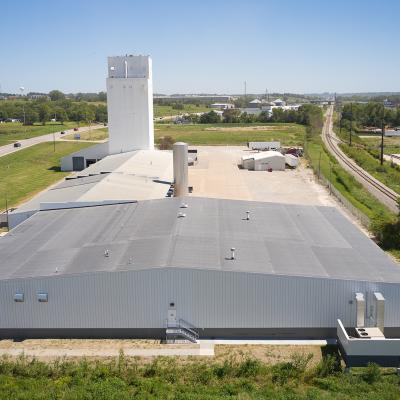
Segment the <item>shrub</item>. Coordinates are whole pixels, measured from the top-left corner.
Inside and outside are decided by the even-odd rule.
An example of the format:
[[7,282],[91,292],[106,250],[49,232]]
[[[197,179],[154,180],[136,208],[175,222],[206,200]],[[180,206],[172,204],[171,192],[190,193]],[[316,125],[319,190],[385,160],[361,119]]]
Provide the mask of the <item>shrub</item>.
[[340,371],[341,369],[340,362],[340,358],[339,358],[333,354],[329,354],[321,360],[317,366],[316,366],[314,374],[318,377],[323,378],[333,374]]
[[306,354],[308,355],[300,354],[294,354],[290,362],[281,363],[277,364],[272,367],[272,381],[277,384],[282,385],[286,384],[290,380],[295,379],[298,381],[303,375],[306,369],[308,364],[312,357],[312,354]]
[[161,137],[159,141],[159,149],[162,150],[171,150],[173,146],[174,142],[173,138],[170,136],[163,136],[165,137]]
[[255,359],[247,358],[246,360],[239,364],[239,367],[237,372],[237,376],[246,377],[253,377],[257,375],[260,371],[261,367],[261,363],[259,361]]
[[363,370],[363,372],[361,376],[364,381],[370,384],[376,383],[377,382],[381,380],[381,373],[380,369],[378,365],[374,363],[369,363],[367,367]]

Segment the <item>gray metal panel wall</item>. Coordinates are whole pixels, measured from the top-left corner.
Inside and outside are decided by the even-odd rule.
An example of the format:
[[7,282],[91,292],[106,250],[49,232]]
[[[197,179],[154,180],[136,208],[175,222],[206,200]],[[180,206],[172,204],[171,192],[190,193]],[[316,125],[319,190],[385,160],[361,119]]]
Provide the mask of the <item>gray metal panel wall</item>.
[[[250,273],[167,268],[136,271],[103,272],[66,276],[0,281],[0,328],[163,328],[169,303],[174,301],[179,316],[201,328],[284,328],[335,327],[337,318],[341,319],[345,326],[356,326],[356,305],[354,299],[354,292],[367,292],[367,315],[371,304],[368,293],[379,291],[386,297],[385,325],[389,327],[400,327],[400,311],[396,305],[400,302],[400,288],[399,284],[375,283],[317,278],[289,277]],[[39,303],[35,296],[38,291],[48,292],[48,303]],[[22,303],[13,302],[15,291],[22,291],[26,300]]]

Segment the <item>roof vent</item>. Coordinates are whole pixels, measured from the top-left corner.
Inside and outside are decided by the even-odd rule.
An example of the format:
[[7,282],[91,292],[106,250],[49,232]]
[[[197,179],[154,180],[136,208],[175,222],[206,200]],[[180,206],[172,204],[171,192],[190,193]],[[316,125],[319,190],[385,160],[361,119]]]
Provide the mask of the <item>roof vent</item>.
[[24,302],[24,293],[20,292],[16,292],[14,295],[14,302]]
[[104,252],[104,257],[109,257],[109,251],[107,248]]
[[186,214],[181,212],[178,213],[178,218],[182,218],[186,217]]
[[37,295],[37,300],[40,302],[48,302],[48,294],[44,292],[38,292]]
[[233,246],[231,249],[231,260],[235,260],[235,249]]
[[246,220],[250,220],[250,211],[246,211]]
[[180,206],[180,208],[188,208],[188,204],[186,203],[182,203]]

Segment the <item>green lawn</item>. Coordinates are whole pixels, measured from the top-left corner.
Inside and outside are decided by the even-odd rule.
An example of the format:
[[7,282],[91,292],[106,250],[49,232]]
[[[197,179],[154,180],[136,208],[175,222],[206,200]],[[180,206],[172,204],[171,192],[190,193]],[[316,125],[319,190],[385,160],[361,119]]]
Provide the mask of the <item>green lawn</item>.
[[68,172],[62,172],[59,170],[60,158],[73,152],[91,145],[90,143],[60,142],[56,142],[56,152],[53,151],[53,143],[46,142],[19,151],[15,153],[0,157],[0,210],[5,210],[5,199],[7,195],[9,207],[15,206],[28,199],[37,193],[69,174]]
[[328,180],[331,178],[332,184],[352,204],[370,218],[380,214],[388,218],[392,218],[393,214],[381,203],[357,182],[354,177],[342,168],[337,161],[325,148],[320,137],[315,137],[307,143],[307,154],[311,165],[317,173],[320,165],[321,174]]
[[197,106],[193,104],[184,104],[184,109],[181,110],[173,109],[172,106],[160,105],[154,105],[154,115],[156,118],[168,116],[178,115],[186,113],[191,113],[208,112],[212,110],[210,108],[205,106],[206,105],[201,105]]
[[351,147],[346,144],[341,144],[340,146],[343,151],[350,157],[362,168],[387,186],[389,187],[400,195],[400,167],[396,165],[392,166],[390,162],[384,161],[382,166],[380,165],[379,154],[375,149],[371,153],[367,150],[353,146]]
[[[193,145],[244,145],[249,141],[279,141],[284,145],[303,145],[305,130],[303,126],[295,124],[262,124],[258,123],[248,124],[221,124],[212,125],[208,124],[185,125],[169,124],[155,124],[155,142],[158,143],[161,137],[167,136],[171,136],[174,141],[183,141]],[[102,140],[108,137],[107,127],[93,131],[90,136],[89,133],[81,133],[81,140]],[[72,135],[65,138],[72,140]]]
[[[108,128],[101,128],[90,131],[81,132],[80,135],[80,140],[91,140],[96,141],[103,140],[108,138]],[[65,135],[63,139],[68,140],[75,140],[73,134]]]
[[[340,144],[341,149],[361,167],[383,183],[395,191],[400,194],[400,167],[394,165],[392,167],[390,162],[385,161],[381,167],[380,163],[380,148],[381,140],[380,136],[374,135],[367,137],[361,137],[356,134],[352,134],[352,146],[349,146],[349,131],[343,128],[341,135],[338,134],[344,143]],[[400,137],[389,137],[384,139],[384,153],[387,154],[400,153]],[[339,129],[336,123],[335,128],[335,132],[339,133]]]
[[221,124],[212,125],[208,124],[185,125],[165,124],[160,124],[155,126],[155,139],[157,143],[160,137],[171,136],[174,141],[183,141],[193,145],[244,145],[249,141],[280,141],[284,145],[303,145],[305,130],[303,126],[295,124],[262,124],[258,123],[248,124]]
[[[385,137],[384,140],[384,153],[387,154],[400,154],[400,137]],[[365,137],[361,138],[362,142],[362,143],[366,145],[368,149],[375,150],[380,150],[381,139],[380,136],[372,136],[367,138]]]
[[70,129],[78,125],[74,122],[64,122],[64,124],[56,123],[52,123],[50,122],[45,125],[39,124],[35,124],[31,126],[25,126],[21,123],[0,123],[0,146],[15,142],[16,141],[47,134],[64,130]]
[[352,400],[393,400],[399,398],[399,390],[400,378],[393,369],[381,369],[373,364],[364,369],[354,368],[351,374],[344,373],[336,354],[326,355],[322,361],[316,365],[310,365],[310,357],[306,354],[295,354],[289,361],[269,364],[250,357],[244,353],[239,357],[232,357],[223,361],[214,359],[182,359],[166,357],[144,362],[139,359],[128,360],[122,355],[117,359],[92,362],[85,360],[74,362],[59,360],[48,364],[35,360],[31,361],[23,357],[13,361],[5,358],[0,360],[0,399],[57,400],[90,399],[103,400],[154,399],[185,399],[200,400],[237,399],[247,400],[256,399],[329,400],[333,399]]

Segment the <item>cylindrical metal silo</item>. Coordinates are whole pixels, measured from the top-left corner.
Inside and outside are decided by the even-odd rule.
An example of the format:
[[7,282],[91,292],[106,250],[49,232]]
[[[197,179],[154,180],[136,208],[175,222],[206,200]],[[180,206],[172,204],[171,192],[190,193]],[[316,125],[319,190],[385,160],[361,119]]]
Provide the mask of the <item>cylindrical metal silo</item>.
[[174,179],[174,195],[177,197],[187,196],[188,192],[188,145],[182,142],[178,142],[173,144],[173,157]]

